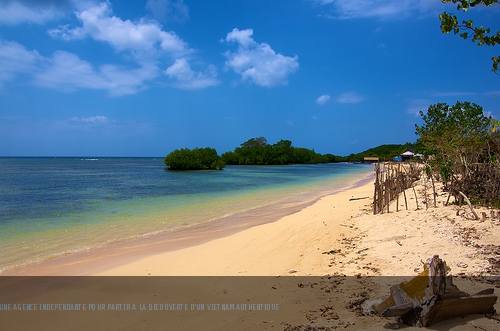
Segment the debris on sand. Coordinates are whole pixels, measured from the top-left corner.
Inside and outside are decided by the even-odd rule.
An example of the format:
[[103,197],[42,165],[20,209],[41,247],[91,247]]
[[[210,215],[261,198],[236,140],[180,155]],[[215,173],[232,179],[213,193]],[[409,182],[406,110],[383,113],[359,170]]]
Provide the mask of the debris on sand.
[[447,274],[449,270],[444,262],[437,254],[425,262],[423,272],[408,282],[404,282],[390,287],[390,296],[380,303],[372,306],[373,311],[380,314],[384,317],[396,317],[405,324],[413,326],[427,327],[434,323],[455,317],[473,314],[485,314],[494,312],[493,307],[497,300],[497,296],[493,294],[494,289],[487,289],[478,293],[471,295],[461,291],[454,285],[452,276]]

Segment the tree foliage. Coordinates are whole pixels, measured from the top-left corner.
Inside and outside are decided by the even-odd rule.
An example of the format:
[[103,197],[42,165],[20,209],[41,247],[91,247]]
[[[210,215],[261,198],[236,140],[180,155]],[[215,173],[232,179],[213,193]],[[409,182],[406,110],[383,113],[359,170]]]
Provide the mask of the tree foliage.
[[349,156],[337,157],[335,159],[336,162],[363,162],[365,157],[378,157],[382,161],[386,161],[391,160],[395,157],[400,155],[407,149],[414,150],[414,144],[407,143],[405,144],[387,144],[372,148],[356,154],[350,154]]
[[491,119],[486,117],[483,113],[483,108],[476,104],[468,102],[457,102],[453,107],[445,103],[440,103],[432,105],[428,108],[427,113],[420,111],[424,125],[420,126],[416,125],[416,132],[424,146],[426,146],[428,152],[436,152],[438,157],[443,160],[452,155],[459,153],[472,157],[477,156],[489,133]]
[[281,140],[272,145],[268,144],[267,139],[262,136],[257,138],[252,138],[242,144],[233,151],[224,153],[221,157],[226,164],[237,165],[274,165],[297,164],[304,164],[327,163],[336,158],[332,155],[322,155],[317,153],[313,150],[302,148],[293,147],[291,140]]
[[430,106],[426,113],[420,112],[424,124],[422,126],[416,125],[416,133],[419,137],[419,142],[425,149],[425,153],[434,156],[431,165],[435,172],[457,198],[460,191],[480,202],[488,204],[494,203],[498,198],[500,191],[500,173],[499,162],[500,148],[498,135],[495,131],[495,121],[491,118],[484,115],[482,106],[468,102],[458,102],[453,107],[445,103],[440,103]]
[[[466,39],[470,38],[473,43],[477,42],[478,46],[484,46],[482,45],[493,46],[500,43],[500,31],[497,31],[496,34],[492,34],[490,28],[482,26],[476,26],[473,20],[463,20],[460,24],[455,14],[445,12],[439,15],[441,22],[441,31],[446,34],[452,32],[456,35],[459,34],[462,38]],[[457,9],[466,12],[471,8],[479,5],[490,6],[494,4],[498,4],[499,0],[442,0],[443,3],[458,3]],[[498,73],[500,61],[500,56],[492,57],[492,71]]]
[[164,158],[164,162],[168,167],[169,170],[208,170],[223,169],[225,165],[215,149],[207,147],[208,148],[196,148],[192,150],[186,148],[175,150],[170,153]]

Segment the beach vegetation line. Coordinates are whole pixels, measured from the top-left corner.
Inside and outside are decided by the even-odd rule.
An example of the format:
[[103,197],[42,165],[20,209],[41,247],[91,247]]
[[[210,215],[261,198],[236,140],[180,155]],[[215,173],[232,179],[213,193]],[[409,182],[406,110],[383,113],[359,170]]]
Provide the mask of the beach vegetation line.
[[432,104],[426,112],[420,111],[423,122],[422,126],[416,125],[416,133],[419,137],[417,143],[423,154],[427,156],[429,171],[436,179],[442,182],[450,197],[455,197],[455,202],[460,203],[465,195],[475,204],[500,206],[500,133],[498,129],[499,122],[491,117],[485,115],[482,107],[474,103],[457,101],[455,105],[451,106],[445,103]]

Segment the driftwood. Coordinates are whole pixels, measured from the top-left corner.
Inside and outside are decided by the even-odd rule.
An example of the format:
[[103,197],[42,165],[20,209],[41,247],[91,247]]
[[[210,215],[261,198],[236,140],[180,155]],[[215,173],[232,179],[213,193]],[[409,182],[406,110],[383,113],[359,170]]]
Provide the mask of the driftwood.
[[477,219],[478,221],[479,217],[476,212],[475,212],[469,199],[464,193],[460,191],[459,193],[466,201],[472,213],[475,217],[476,221]]
[[364,199],[368,199],[371,197],[365,197],[353,198],[355,197],[351,198],[350,197],[349,201],[360,200]]
[[413,326],[427,327],[434,323],[447,319],[472,314],[483,314],[493,312],[493,307],[497,300],[497,296],[493,295],[494,289],[488,289],[472,295],[462,292],[453,284],[451,275],[447,275],[446,263],[440,259],[437,254],[425,262],[423,272],[409,281],[394,285],[390,289],[390,296],[379,304],[374,305],[370,309],[380,314],[384,317],[397,317],[405,324]]

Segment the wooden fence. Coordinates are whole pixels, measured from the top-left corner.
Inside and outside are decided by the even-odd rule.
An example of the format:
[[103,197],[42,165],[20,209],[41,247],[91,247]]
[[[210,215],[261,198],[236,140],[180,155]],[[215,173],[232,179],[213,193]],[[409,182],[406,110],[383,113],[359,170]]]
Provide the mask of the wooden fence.
[[396,207],[397,212],[399,208],[399,199],[402,192],[405,203],[406,209],[408,209],[408,205],[405,190],[411,187],[414,182],[419,178],[422,172],[422,165],[416,163],[388,162],[383,163],[377,163],[375,166],[375,183],[373,209],[374,214],[389,212],[389,205],[392,200],[397,200]]

